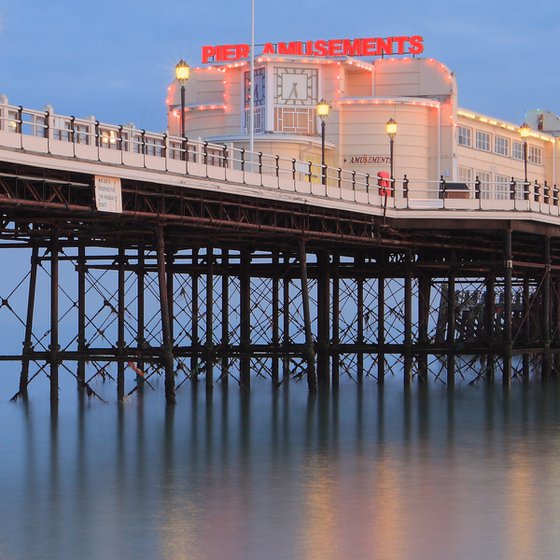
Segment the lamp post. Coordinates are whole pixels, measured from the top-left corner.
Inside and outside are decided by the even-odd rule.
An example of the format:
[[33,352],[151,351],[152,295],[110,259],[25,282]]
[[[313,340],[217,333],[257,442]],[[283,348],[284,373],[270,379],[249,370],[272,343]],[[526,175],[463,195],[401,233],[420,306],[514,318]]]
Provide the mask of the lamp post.
[[175,75],[176,79],[180,85],[180,101],[181,105],[180,122],[180,126],[181,136],[185,138],[185,86],[190,76],[190,68],[188,64],[182,59],[181,59],[175,67]]
[[316,109],[317,114],[321,120],[321,166],[322,184],[326,186],[327,180],[327,175],[325,161],[325,129],[326,125],[325,120],[329,115],[330,107],[329,103],[322,98],[321,101],[317,104]]
[[390,179],[391,183],[390,188],[393,189],[394,173],[394,140],[398,130],[398,125],[396,121],[391,117],[386,124],[386,131],[389,136],[390,140]]
[[527,152],[527,139],[530,134],[531,130],[530,126],[526,123],[524,123],[519,127],[519,132],[520,136],[523,141],[523,150],[524,172],[524,181],[526,184],[528,179],[527,166],[528,157]]

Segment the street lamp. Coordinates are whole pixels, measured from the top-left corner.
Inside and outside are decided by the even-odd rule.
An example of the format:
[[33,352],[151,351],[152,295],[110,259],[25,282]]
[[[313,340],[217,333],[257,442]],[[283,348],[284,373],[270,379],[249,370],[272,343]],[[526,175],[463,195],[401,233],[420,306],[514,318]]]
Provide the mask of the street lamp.
[[326,186],[327,179],[327,175],[325,161],[325,125],[326,127],[325,119],[329,116],[330,107],[329,103],[322,98],[321,101],[317,104],[316,109],[317,114],[321,120],[321,137],[322,141],[321,154],[321,164],[322,184]]
[[394,183],[394,177],[393,179],[394,171],[394,160],[393,156],[394,152],[394,140],[398,130],[398,125],[396,121],[391,117],[386,124],[386,132],[389,136],[390,140],[390,180],[391,182],[390,187],[392,190]]
[[527,123],[523,123],[519,128],[519,132],[520,136],[523,141],[523,147],[524,169],[524,181],[526,185],[528,179],[527,166],[527,162],[528,158],[527,153],[527,139],[531,132],[531,128]]
[[185,138],[185,86],[190,76],[190,68],[188,64],[182,59],[181,59],[175,67],[175,76],[180,85],[181,107],[180,120],[180,124],[181,136]]

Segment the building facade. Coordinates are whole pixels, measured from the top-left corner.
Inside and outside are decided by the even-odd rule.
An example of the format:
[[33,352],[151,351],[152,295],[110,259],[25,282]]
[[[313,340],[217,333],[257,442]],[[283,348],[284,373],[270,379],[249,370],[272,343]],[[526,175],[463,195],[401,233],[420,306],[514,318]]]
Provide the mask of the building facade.
[[[447,181],[466,183],[473,193],[477,179],[482,198],[509,198],[513,188],[521,198],[524,180],[551,185],[556,184],[559,153],[556,140],[560,135],[560,117],[548,112],[537,110],[528,112],[524,117],[531,129],[527,138],[521,138],[519,125],[460,108],[457,102],[457,81],[455,75],[443,64],[431,58],[380,58],[372,62],[352,57],[319,58],[270,54],[256,58],[254,74],[254,151],[320,165],[322,154],[321,122],[315,109],[322,98],[331,105],[325,121],[325,161],[328,166],[353,170],[373,176],[390,169],[389,139],[386,132],[386,122],[391,118],[399,124],[393,151],[394,177],[399,182],[406,173],[412,191],[421,196],[436,189],[441,176]],[[192,70],[185,87],[184,115],[185,135],[190,138],[249,149],[250,67],[247,59],[229,63],[214,63]],[[169,85],[167,99],[169,134],[180,136],[180,87],[176,81]]]

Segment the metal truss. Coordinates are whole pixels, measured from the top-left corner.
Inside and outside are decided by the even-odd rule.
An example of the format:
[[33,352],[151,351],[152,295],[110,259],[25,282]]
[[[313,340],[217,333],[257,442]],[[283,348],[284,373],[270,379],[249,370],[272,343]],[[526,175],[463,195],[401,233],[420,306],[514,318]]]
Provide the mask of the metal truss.
[[274,386],[302,380],[313,391],[337,386],[345,378],[359,384],[369,377],[382,384],[387,376],[401,377],[405,383],[493,382],[498,375],[504,384],[556,375],[560,367],[560,232],[544,227],[508,224],[481,229],[479,223],[442,226],[430,221],[414,227],[354,213],[293,204],[130,181],[123,182],[123,212],[120,216],[98,213],[93,206],[92,177],[4,166],[0,179],[0,247],[5,255],[25,254],[25,259],[0,278],[0,316],[23,345],[20,353],[9,339],[0,359],[21,362],[22,368],[16,398],[25,397],[34,380],[47,377],[53,402],[59,398],[59,373],[75,378],[78,388],[92,398],[109,399],[108,390],[116,384],[118,400],[164,384],[166,399],[172,403],[177,389],[187,382],[203,382],[209,391],[218,383],[235,382],[247,389],[255,378],[268,378]]

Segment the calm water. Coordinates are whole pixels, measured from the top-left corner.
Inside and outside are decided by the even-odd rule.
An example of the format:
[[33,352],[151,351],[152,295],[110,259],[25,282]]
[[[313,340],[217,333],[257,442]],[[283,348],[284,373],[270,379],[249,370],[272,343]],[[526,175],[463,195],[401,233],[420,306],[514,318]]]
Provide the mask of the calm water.
[[197,392],[183,385],[177,406],[167,410],[162,401],[163,389],[129,398],[123,407],[93,401],[80,403],[73,388],[66,388],[57,414],[51,413],[45,394],[34,394],[29,405],[9,403],[5,392],[0,403],[0,556],[1,560],[68,559],[200,560],[235,559],[396,559],[426,560],[443,559],[557,559],[560,546],[560,391],[557,386],[514,386],[509,393],[482,385],[459,388],[450,396],[440,384],[405,394],[397,382],[380,392],[374,384],[343,386],[338,396],[309,398],[303,383],[273,394],[264,381],[244,396],[232,386],[226,395],[218,388],[209,400],[201,386]]

